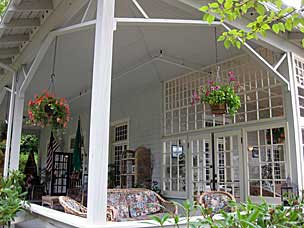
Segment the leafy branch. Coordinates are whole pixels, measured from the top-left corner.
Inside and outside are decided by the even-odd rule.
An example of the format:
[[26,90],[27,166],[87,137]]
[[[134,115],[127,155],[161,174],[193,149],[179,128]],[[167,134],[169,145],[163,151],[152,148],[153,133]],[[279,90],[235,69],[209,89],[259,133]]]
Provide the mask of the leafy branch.
[[[304,48],[304,19],[301,14],[304,10],[304,8],[298,9],[291,7],[284,6],[281,0],[214,0],[214,1],[201,7],[200,10],[204,13],[203,20],[207,21],[211,24],[216,18],[215,14],[218,16],[221,22],[228,21],[234,21],[246,16],[250,17],[252,21],[247,24],[247,29],[234,29],[224,32],[218,37],[218,41],[223,41],[226,48],[233,46],[240,48],[244,42],[253,39],[258,39],[258,35],[266,36],[266,33],[271,30],[277,34],[281,33],[290,32],[297,28],[303,35],[302,44]],[[267,4],[275,5],[276,9],[269,8]]]

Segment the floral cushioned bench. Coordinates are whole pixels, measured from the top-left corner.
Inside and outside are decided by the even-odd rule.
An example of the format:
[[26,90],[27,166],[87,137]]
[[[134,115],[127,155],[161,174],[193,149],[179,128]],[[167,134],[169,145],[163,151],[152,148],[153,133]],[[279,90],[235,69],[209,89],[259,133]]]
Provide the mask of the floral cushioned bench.
[[164,213],[169,212],[176,213],[177,209],[175,205],[171,202],[165,200],[156,193],[150,190],[146,189],[109,189],[107,195],[108,200],[107,205],[114,209],[114,221],[144,220],[149,219],[151,215],[160,215]]

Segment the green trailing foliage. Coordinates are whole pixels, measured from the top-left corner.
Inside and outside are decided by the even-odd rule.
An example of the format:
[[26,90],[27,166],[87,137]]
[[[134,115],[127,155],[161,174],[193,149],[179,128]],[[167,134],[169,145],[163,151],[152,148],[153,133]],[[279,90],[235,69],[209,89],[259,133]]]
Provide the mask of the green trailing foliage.
[[[199,205],[195,202],[186,201],[181,204],[179,203],[175,203],[179,208],[180,214],[178,215],[170,213],[167,213],[161,217],[154,216],[150,217],[155,225],[155,223],[164,228],[164,224],[169,224],[177,228],[181,227],[181,223],[185,224],[187,228],[201,228],[205,227],[218,228],[275,228],[304,227],[304,214],[303,209],[304,203],[298,197],[294,197],[289,196],[288,202],[288,206],[268,204],[265,200],[258,204],[254,203],[249,199],[243,203],[230,202],[229,207],[233,208],[235,212],[231,213],[225,212],[224,210],[220,211],[219,216],[213,216],[211,209],[207,209]],[[201,217],[192,217],[197,215]]]
[[23,192],[22,187],[24,184],[24,180],[25,176],[19,171],[12,171],[7,179],[2,177],[0,179],[0,225],[5,225],[9,227],[12,221],[14,221],[14,220],[17,215],[17,213],[23,210],[27,207],[28,207],[28,203],[24,200],[26,195],[27,194]]
[[[231,46],[238,47],[239,49],[246,40],[257,39],[259,35],[266,36],[268,31],[272,31],[277,34],[282,33],[290,32],[295,29],[299,32],[303,34],[302,45],[304,48],[304,19],[303,17],[304,7],[298,9],[284,5],[282,0],[213,0],[208,5],[204,5],[200,9],[204,14],[202,19],[210,23],[216,20],[216,15],[218,15],[220,21],[234,21],[243,17],[251,17],[251,22],[247,24],[247,29],[232,29],[229,31],[224,32],[218,37],[218,41],[222,41],[227,49]],[[275,5],[276,9],[268,7],[267,4]]]
[[4,13],[9,2],[9,0],[0,0],[0,15],[2,15]]

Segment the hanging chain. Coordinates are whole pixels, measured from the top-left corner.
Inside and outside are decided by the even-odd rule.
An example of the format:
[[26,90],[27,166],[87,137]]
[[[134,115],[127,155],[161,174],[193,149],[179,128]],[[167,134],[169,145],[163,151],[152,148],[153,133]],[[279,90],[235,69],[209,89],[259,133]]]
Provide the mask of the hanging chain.
[[215,55],[216,69],[216,82],[220,82],[221,78],[220,80],[220,66],[218,64],[218,52],[217,37],[217,29],[215,26],[214,33],[215,51]]
[[55,70],[56,64],[57,48],[57,44],[58,38],[56,35],[54,49],[53,59],[52,68],[52,72],[50,78],[50,83],[48,88],[48,92],[49,91],[55,95],[53,96],[56,96],[55,83]]

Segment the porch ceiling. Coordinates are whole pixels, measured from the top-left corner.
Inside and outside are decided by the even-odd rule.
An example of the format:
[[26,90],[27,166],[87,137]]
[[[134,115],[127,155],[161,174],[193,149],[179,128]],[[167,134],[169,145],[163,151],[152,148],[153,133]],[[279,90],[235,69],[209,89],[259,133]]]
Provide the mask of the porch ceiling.
[[[216,59],[215,52],[214,28],[204,28],[192,26],[119,26],[115,32],[114,39],[112,97],[114,98],[120,95],[132,92],[141,91],[148,87],[157,86],[163,81],[183,74],[191,71],[191,69],[200,69],[201,67],[215,63]],[[76,96],[86,91],[90,91],[92,75],[94,42],[94,29],[87,31],[78,32],[74,34],[65,35],[58,38],[58,42],[55,69],[56,80],[55,85],[57,95],[72,99]],[[26,96],[26,101],[49,87],[49,83],[53,61],[54,43],[49,49],[27,91]],[[220,44],[218,44],[218,61],[240,54],[242,52],[234,48],[227,50]],[[72,103],[75,109],[81,109],[89,107],[90,102],[89,95]],[[162,49],[162,57],[158,57]]]
[[[125,25],[119,24],[114,36],[113,73],[112,94],[113,98],[131,91],[144,91],[145,87],[157,85],[161,82],[188,72],[216,62],[215,50],[214,27],[159,25]],[[19,54],[25,55],[21,53],[31,45],[31,40],[42,27],[49,16],[53,10],[56,15],[57,5],[63,0],[12,0],[1,24],[0,29],[0,57],[4,56],[1,61],[9,64],[15,60],[20,63]],[[72,99],[81,93],[90,94],[92,71],[93,67],[94,29],[79,32],[59,37],[55,71],[56,77],[56,94],[65,97]],[[151,18],[201,19],[201,13],[194,8],[177,0],[140,0],[140,4]],[[26,101],[50,86],[49,79],[51,74],[54,46],[54,42],[44,58],[26,94]],[[130,0],[116,0],[116,17],[142,17],[141,13]],[[218,62],[243,52],[232,48],[226,51],[222,44],[218,44]],[[88,107],[90,103],[89,96],[73,102],[73,106],[82,109]],[[81,23],[83,8],[71,18],[65,25]],[[1,85],[11,80],[2,77]],[[5,23],[14,23],[11,28],[6,27]],[[29,57],[25,62],[29,63],[33,60]],[[217,34],[221,33],[221,29],[217,28]]]

